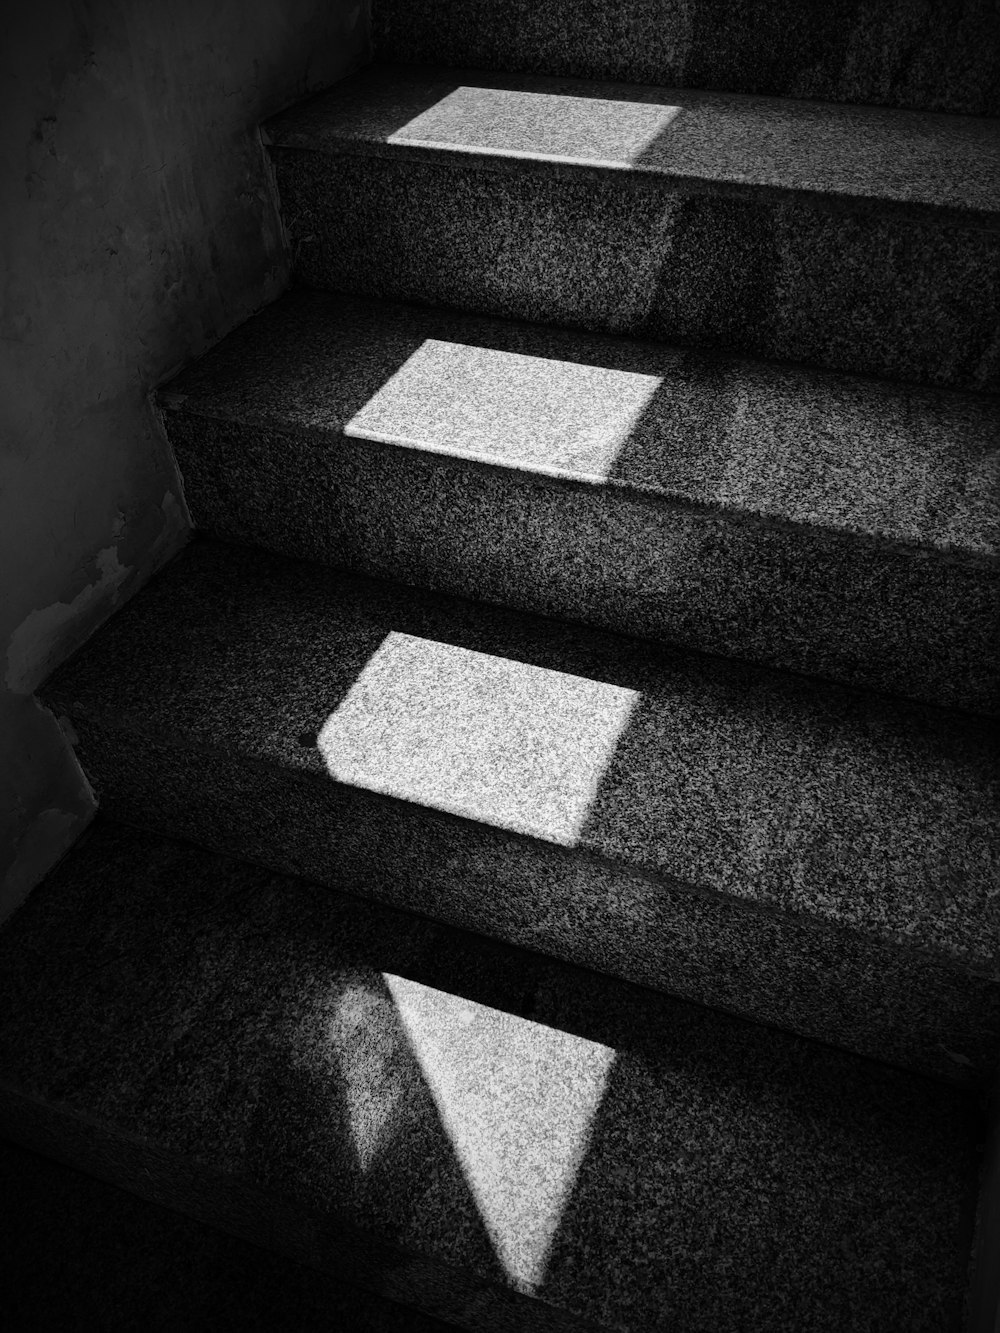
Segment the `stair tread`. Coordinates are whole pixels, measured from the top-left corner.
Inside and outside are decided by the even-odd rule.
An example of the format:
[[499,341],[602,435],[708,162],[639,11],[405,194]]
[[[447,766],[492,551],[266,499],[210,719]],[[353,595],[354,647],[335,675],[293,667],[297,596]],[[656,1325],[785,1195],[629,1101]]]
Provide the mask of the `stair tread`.
[[333,441],[342,434],[600,486],[622,488],[681,505],[703,507],[734,517],[800,524],[948,553],[950,558],[994,563],[1000,554],[1000,400],[980,395],[921,388],[686,350],[659,344],[298,289],[257,315],[160,391],[160,403],[168,410],[316,431]]
[[132,733],[156,736],[181,750],[205,747],[457,816],[488,834],[497,828],[768,911],[801,914],[938,958],[982,976],[1000,978],[1000,802],[997,798],[997,726],[973,717],[704,656],[301,564],[254,550],[198,541],[48,682],[41,695],[54,710]]
[[[100,1173],[179,1208],[212,1209],[225,1225],[254,1227],[278,1248],[295,1244],[301,1214],[315,1263],[336,1261],[336,1226],[343,1223],[439,1266],[415,1293],[412,1260],[387,1265],[390,1293],[470,1328],[576,1327],[573,1318],[620,1330],[659,1327],[666,1311],[684,1333],[725,1327],[958,1329],[969,1254],[981,1115],[975,1099],[954,1088],[545,960],[178,844],[100,822],[0,932],[0,1120],[17,1115],[16,1101],[45,1110],[20,1122],[29,1138],[44,1121],[52,1144],[69,1157],[87,1143]],[[541,1297],[538,1323],[526,1302],[490,1319],[489,1292],[506,1288]]]
[[331,153],[352,151],[470,157],[495,168],[533,162],[622,171],[634,179],[663,178],[704,188],[752,188],[815,195],[861,204],[901,204],[978,214],[985,226],[1000,223],[1000,122],[994,119],[735,94],[683,90],[533,75],[375,64],[329,91],[268,121],[265,141],[282,148],[305,148]]
[[805,6],[798,0],[699,0],[697,6],[654,0],[567,5],[564,0],[527,0],[498,6],[494,0],[380,0],[373,13],[375,46],[380,58],[466,67],[532,70],[544,73],[878,104],[989,114],[1000,112],[1000,88],[996,75],[1000,38],[1000,17],[990,0],[956,4],[951,0],[883,0],[876,6],[858,6],[854,0],[829,0],[827,4]]

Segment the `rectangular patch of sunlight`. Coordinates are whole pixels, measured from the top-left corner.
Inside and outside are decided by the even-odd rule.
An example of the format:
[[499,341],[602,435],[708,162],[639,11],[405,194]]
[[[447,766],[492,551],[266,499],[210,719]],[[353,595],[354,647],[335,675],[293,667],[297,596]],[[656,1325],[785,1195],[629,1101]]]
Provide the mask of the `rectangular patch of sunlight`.
[[544,159],[624,169],[635,162],[682,111],[679,106],[506,89],[463,86],[455,89],[388,137],[387,142],[426,147],[445,147],[460,151]]
[[576,841],[638,697],[636,691],[393,631],[374,653],[341,704],[325,721],[316,742],[330,774],[336,780],[567,846]]
[[345,434],[557,475],[607,480],[619,453],[664,380],[657,376],[428,338],[347,424]]

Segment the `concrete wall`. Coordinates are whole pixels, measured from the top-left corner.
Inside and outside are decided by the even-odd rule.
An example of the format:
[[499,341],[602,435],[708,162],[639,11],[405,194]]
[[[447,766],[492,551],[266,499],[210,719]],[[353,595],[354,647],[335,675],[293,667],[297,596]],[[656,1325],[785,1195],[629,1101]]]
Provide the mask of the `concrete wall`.
[[280,292],[287,283],[286,257],[271,184],[255,131],[258,120],[347,73],[370,55],[366,0],[33,0],[6,7],[0,29],[0,250],[4,263],[0,301],[0,918],[10,912],[80,832],[93,811],[93,799],[58,724],[31,697],[37,684],[184,542],[189,526],[177,472],[148,401],[152,386]]

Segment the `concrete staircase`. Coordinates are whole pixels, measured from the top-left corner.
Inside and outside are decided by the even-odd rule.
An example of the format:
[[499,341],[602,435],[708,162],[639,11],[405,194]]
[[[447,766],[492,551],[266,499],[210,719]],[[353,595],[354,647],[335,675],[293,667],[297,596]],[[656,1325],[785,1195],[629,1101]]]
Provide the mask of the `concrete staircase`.
[[[21,1143],[319,1270],[466,1329],[958,1330],[970,1276],[988,1088],[1000,1058],[1000,556],[1000,148],[996,27],[989,6],[888,5],[833,46],[806,33],[792,4],[746,5],[754,41],[738,42],[730,5],[435,4],[386,2],[375,11],[381,55],[450,66],[377,65],[266,126],[300,284],[160,392],[199,536],[46,685],[42,698],[66,722],[102,805],[101,822],[0,934],[0,1130]],[[753,53],[770,31],[783,35],[768,60]]]

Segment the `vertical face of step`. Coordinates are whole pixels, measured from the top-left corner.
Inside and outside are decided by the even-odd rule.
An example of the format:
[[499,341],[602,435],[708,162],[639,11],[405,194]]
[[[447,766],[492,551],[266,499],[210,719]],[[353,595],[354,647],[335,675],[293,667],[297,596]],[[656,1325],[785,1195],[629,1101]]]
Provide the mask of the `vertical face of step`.
[[990,0],[751,0],[533,0],[374,0],[374,32],[379,59],[604,79],[984,115],[1000,114],[1000,16]]
[[283,115],[269,127],[280,190],[300,277],[311,285],[668,340],[922,383],[996,391],[1000,386],[1000,137],[983,121],[518,77],[429,74],[374,69],[304,108]]

